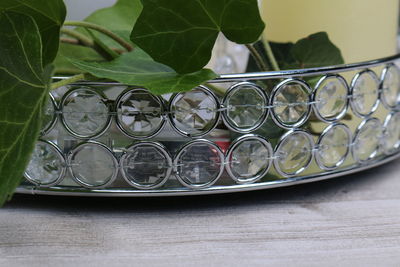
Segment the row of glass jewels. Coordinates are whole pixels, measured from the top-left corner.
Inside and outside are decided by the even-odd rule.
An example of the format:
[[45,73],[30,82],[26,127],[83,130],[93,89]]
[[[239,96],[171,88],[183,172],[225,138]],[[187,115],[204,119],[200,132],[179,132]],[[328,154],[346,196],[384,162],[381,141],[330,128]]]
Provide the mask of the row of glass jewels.
[[[63,126],[72,137],[86,140],[65,153],[55,144],[46,140],[39,141],[25,175],[28,180],[40,186],[54,186],[62,181],[68,170],[75,182],[87,188],[102,188],[111,185],[120,173],[128,184],[138,189],[151,189],[161,187],[172,175],[183,185],[190,188],[201,188],[208,187],[215,183],[225,170],[233,180],[239,183],[253,183],[265,176],[272,164],[280,176],[286,177],[299,176],[314,159],[322,170],[333,170],[341,166],[351,152],[354,162],[364,163],[376,157],[379,151],[389,155],[396,152],[399,146],[400,124],[400,113],[396,112],[399,102],[400,75],[397,67],[388,64],[382,73],[380,80],[372,70],[365,70],[355,75],[350,88],[344,78],[338,75],[327,75],[321,78],[313,90],[302,80],[286,79],[274,87],[269,98],[265,91],[255,83],[243,82],[231,86],[220,103],[219,99],[211,90],[202,86],[188,92],[172,95],[167,108],[163,98],[155,96],[140,88],[128,88],[113,102],[94,89],[86,86],[76,86],[63,95],[59,107],[52,97],[47,109],[47,122],[43,131],[44,135],[52,129],[59,116]],[[180,134],[192,138],[204,136],[215,128],[221,115],[226,126],[234,132],[247,133],[255,131],[266,121],[270,114],[274,123],[284,129],[289,129],[279,140],[273,149],[271,143],[264,137],[253,134],[246,134],[233,141],[228,149],[222,149],[210,140],[199,139],[188,142],[173,157],[163,143],[143,140],[158,135],[168,120],[173,129]],[[142,140],[125,149],[118,151],[96,141],[87,141],[105,134],[110,125],[114,116],[119,130],[130,138]],[[299,128],[310,118],[311,109],[317,119],[329,124],[315,143],[312,134]],[[364,119],[354,134],[347,126],[339,122],[347,112],[349,105],[355,115]],[[391,111],[382,124],[378,118],[371,118],[371,114],[378,108],[380,102]]]

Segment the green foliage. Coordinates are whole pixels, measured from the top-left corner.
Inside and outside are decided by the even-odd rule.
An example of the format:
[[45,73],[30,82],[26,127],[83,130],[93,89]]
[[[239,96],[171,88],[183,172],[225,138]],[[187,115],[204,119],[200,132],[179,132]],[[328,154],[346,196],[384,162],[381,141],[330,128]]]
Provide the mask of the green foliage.
[[264,24],[260,17],[257,0],[199,0],[195,1],[181,0],[144,0],[143,5],[143,10],[132,31],[131,40],[145,51],[155,60],[171,67],[180,73],[189,73],[199,70],[207,64],[211,57],[212,49],[220,31],[230,40],[240,44],[246,44],[256,42],[264,29]]

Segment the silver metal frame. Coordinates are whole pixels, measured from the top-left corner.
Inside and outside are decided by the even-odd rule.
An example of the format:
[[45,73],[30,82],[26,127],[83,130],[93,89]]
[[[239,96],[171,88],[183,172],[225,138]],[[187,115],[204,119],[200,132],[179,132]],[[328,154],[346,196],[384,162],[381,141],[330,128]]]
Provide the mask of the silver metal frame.
[[[219,146],[208,140],[204,139],[196,139],[198,140],[193,140],[187,143],[183,146],[180,149],[175,157],[173,162],[176,169],[175,172],[177,178],[180,183],[186,187],[192,189],[201,189],[206,188],[211,186],[220,178],[223,173],[224,169],[224,160],[225,158],[223,153],[219,147]],[[185,178],[180,175],[178,168],[180,158],[187,148],[194,145],[198,145],[200,144],[204,144],[213,147],[217,152],[220,159],[220,170],[216,177],[215,177],[208,182],[203,184],[199,184],[195,185],[187,182]]]
[[24,176],[27,180],[36,185],[42,187],[51,187],[61,183],[65,176],[67,168],[66,159],[63,154],[61,150],[57,145],[50,141],[39,139],[38,142],[47,145],[54,151],[61,161],[62,162],[62,166],[61,172],[59,176],[54,182],[45,184],[39,182],[31,177],[25,170],[24,175]]
[[[164,101],[161,97],[153,95],[147,90],[143,88],[128,88],[119,95],[115,102],[115,106],[114,107],[116,112],[115,119],[117,126],[121,131],[124,134],[128,137],[137,139],[142,140],[149,139],[157,135],[164,127],[167,121],[164,115],[165,111],[165,105]],[[153,97],[154,97],[154,99],[158,101],[160,105],[160,114],[161,122],[157,129],[155,130],[150,134],[145,136],[135,135],[130,132],[123,126],[121,121],[119,119],[119,106],[121,101],[125,96],[129,94],[133,95],[133,94],[137,92],[145,92]]]
[[233,93],[240,90],[244,87],[251,88],[255,90],[262,97],[265,102],[263,108],[263,114],[260,120],[254,125],[250,127],[244,128],[237,127],[231,120],[228,116],[228,111],[223,109],[222,113],[222,117],[225,124],[230,130],[240,133],[249,133],[256,130],[261,127],[268,117],[270,110],[269,108],[264,107],[265,106],[269,105],[269,99],[266,93],[262,88],[257,85],[253,83],[247,82],[240,82],[230,87],[226,93],[223,99],[222,104],[224,108],[229,108],[227,102]]
[[58,120],[57,112],[59,109],[57,102],[54,96],[50,93],[49,94],[49,98],[53,106],[54,112],[53,117],[51,121],[48,125],[48,126],[43,129],[41,129],[41,131],[40,135],[45,135],[51,131],[54,127],[56,124]]
[[[350,105],[352,110],[354,114],[361,118],[365,118],[368,117],[376,111],[379,106],[380,100],[380,91],[379,93],[380,85],[380,81],[376,73],[370,69],[366,69],[356,74],[353,79],[351,83],[350,95],[351,97]],[[363,75],[371,75],[371,76],[375,81],[377,85],[377,89],[376,87],[377,92],[376,101],[369,113],[365,114],[363,114],[357,110],[357,109],[354,103],[355,98],[354,97],[354,88],[357,82],[362,76]]]
[[[151,189],[155,189],[160,187],[164,185],[170,177],[173,170],[173,168],[172,164],[173,164],[171,155],[168,153],[166,149],[162,144],[154,142],[138,142],[127,148],[127,150],[122,156],[119,161],[120,169],[122,176],[128,184],[138,189],[144,189],[142,190]],[[124,161],[129,154],[131,152],[135,149],[144,146],[150,146],[156,149],[164,155],[165,159],[167,162],[169,167],[167,169],[165,177],[158,183],[151,185],[145,185],[132,181],[125,172],[124,165]]]
[[[114,182],[117,177],[119,169],[119,166],[118,161],[111,150],[105,145],[99,142],[93,141],[86,141],[88,142],[83,142],[74,147],[68,154],[67,157],[67,162],[69,171],[74,181],[78,184],[86,188],[92,188],[97,189],[104,188],[110,185]],[[73,157],[78,153],[79,153],[82,148],[86,147],[87,146],[95,146],[100,148],[108,154],[111,158],[115,167],[113,174],[109,180],[103,184],[101,185],[92,185],[84,182],[79,179],[75,174],[73,170],[72,164],[71,162]]]
[[[315,152],[315,159],[318,166],[320,168],[323,170],[332,170],[336,169],[342,165],[345,161],[350,152],[351,144],[353,139],[352,134],[352,133],[349,128],[345,125],[341,123],[334,123],[325,128],[322,133],[319,137],[316,144],[318,148]],[[347,145],[347,150],[345,154],[342,159],[333,166],[326,166],[322,161],[319,148],[320,148],[322,140],[323,140],[328,133],[332,130],[338,127],[344,129],[348,136]]]
[[[311,97],[312,90],[308,84],[304,81],[297,79],[290,78],[281,82],[277,85],[274,88],[271,94],[269,106],[271,106],[271,110],[272,118],[275,123],[282,128],[287,129],[292,129],[297,128],[303,125],[308,119],[311,113],[311,111],[312,95]],[[306,92],[308,95],[308,99],[307,110],[303,117],[297,122],[292,124],[289,124],[284,122],[279,119],[275,112],[275,108],[273,106],[274,101],[276,96],[284,86],[294,83],[292,84],[298,84],[303,88],[307,90]]]
[[353,158],[356,162],[360,164],[364,164],[368,163],[372,160],[378,156],[380,149],[381,145],[379,143],[378,146],[371,154],[366,160],[362,160],[358,157],[356,152],[355,149],[355,143],[361,131],[366,124],[372,121],[376,121],[380,124],[382,133],[383,133],[382,123],[381,123],[379,119],[375,118],[367,118],[361,122],[357,128],[355,133],[353,137],[352,145],[352,149],[351,151]]
[[[349,102],[350,89],[346,81],[341,75],[335,74],[328,74],[321,78],[316,85],[315,88],[312,93],[312,99],[313,105],[312,105],[314,113],[317,117],[319,119],[324,122],[328,123],[332,123],[337,121],[344,117],[348,110]],[[330,118],[323,117],[317,107],[316,98],[318,92],[321,88],[322,84],[326,81],[331,79],[337,79],[346,89],[346,103],[344,109],[334,117]]]
[[[80,139],[90,139],[99,137],[105,133],[108,129],[110,126],[112,121],[112,117],[110,113],[110,107],[104,100],[106,97],[96,90],[92,88],[88,87],[83,87],[83,86],[79,88],[73,88],[71,89],[67,92],[65,94],[62,98],[60,104],[61,117],[61,121],[63,125],[68,132],[70,134],[74,137]],[[107,117],[108,115],[107,121],[105,125],[102,129],[95,133],[91,135],[82,135],[77,133],[72,129],[70,127],[66,121],[63,112],[65,103],[68,98],[74,93],[81,90],[85,90],[90,91],[98,95],[103,101],[105,106],[107,107],[108,113]]]
[[385,92],[383,86],[386,79],[387,74],[391,68],[395,69],[400,79],[400,68],[395,65],[391,63],[392,64],[389,64],[383,69],[381,74],[380,89],[381,89],[380,96],[380,100],[385,107],[385,108],[389,110],[399,108],[400,102],[400,95],[398,95],[397,100],[397,104],[393,106],[392,106],[388,103],[387,103],[384,92]]
[[[276,146],[274,152],[274,158],[273,162],[275,169],[278,173],[279,174],[285,178],[292,177],[298,175],[304,171],[310,165],[314,158],[314,153],[313,151],[315,147],[315,143],[313,137],[307,132],[301,129],[294,129],[287,132],[282,136],[281,137]],[[295,134],[301,134],[305,136],[308,140],[311,148],[310,153],[310,158],[306,164],[302,167],[296,171],[292,173],[288,173],[282,170],[280,166],[278,161],[279,159],[278,153],[283,143],[286,139]]]
[[[268,172],[272,164],[272,159],[274,152],[272,147],[270,143],[264,138],[260,136],[253,134],[249,134],[240,137],[234,140],[226,152],[225,161],[226,166],[225,168],[227,172],[232,179],[239,184],[245,184],[252,183],[256,182],[265,176]],[[254,141],[254,140],[259,142],[267,148],[270,159],[268,160],[268,164],[266,168],[259,174],[251,178],[242,178],[235,175],[232,170],[231,165],[230,158],[235,149],[239,146],[244,142],[249,141]]]
[[[400,116],[400,111],[391,111],[386,117],[383,126],[383,131],[384,135],[386,134],[388,125],[392,118],[397,114],[399,114]],[[400,145],[400,140],[398,140],[395,146],[390,150],[389,151],[382,147],[382,151],[387,155],[391,155],[399,151]],[[384,140],[383,141],[384,143]]]

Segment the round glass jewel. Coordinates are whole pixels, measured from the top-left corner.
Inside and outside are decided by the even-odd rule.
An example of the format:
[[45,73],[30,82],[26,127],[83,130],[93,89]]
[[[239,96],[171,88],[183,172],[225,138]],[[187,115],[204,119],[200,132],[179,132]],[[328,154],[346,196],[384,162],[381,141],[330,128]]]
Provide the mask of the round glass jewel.
[[110,150],[102,144],[92,142],[79,145],[72,151],[70,153],[68,160],[70,171],[75,181],[85,187],[103,187],[113,182],[116,177],[118,169],[118,163]]
[[318,149],[316,153],[316,160],[318,164],[321,168],[329,170],[334,169],[338,167],[343,163],[347,156],[350,149],[351,139],[351,134],[349,129],[345,125],[341,124],[336,125],[328,126],[319,139],[318,144]]
[[203,136],[212,130],[217,124],[219,117],[219,111],[218,113],[219,104],[217,99],[212,92],[203,87],[199,87],[191,91],[175,95],[170,104],[170,113],[172,125],[179,133],[190,136],[195,137]]
[[377,155],[379,149],[382,132],[382,127],[380,122],[377,118],[373,118],[362,122],[357,131],[353,143],[353,156],[356,161],[362,163],[367,161],[373,158]]
[[400,72],[398,68],[394,65],[391,65],[384,69],[382,88],[382,93],[381,97],[382,101],[386,107],[390,108],[394,108],[398,106],[400,102]]
[[210,186],[215,183],[222,173],[224,168],[223,162],[224,160],[223,154],[217,145],[205,140],[198,140],[187,144],[179,152],[174,162],[177,170],[177,176],[182,184],[190,188],[202,188]]
[[378,105],[379,91],[379,81],[374,72],[370,71],[365,71],[357,74],[352,84],[352,96],[351,105],[354,113],[360,117],[364,117],[368,116],[373,113],[376,109]]
[[117,101],[117,120],[118,124],[122,130],[124,132],[129,136],[139,138],[148,138],[153,136],[160,131],[165,122],[163,115],[164,108],[161,99],[153,95],[146,90],[142,89],[132,89],[121,96]]
[[108,126],[110,121],[109,110],[102,97],[94,90],[86,88],[80,88],[66,94],[62,102],[62,108],[63,122],[66,128],[70,133],[79,138],[91,138],[100,135]]
[[348,88],[345,80],[340,76],[327,76],[322,79],[317,86],[314,97],[314,105],[316,113],[323,121],[331,122],[339,119],[345,115],[347,108],[347,104]]
[[128,148],[127,152],[121,159],[120,163],[123,177],[131,185],[140,189],[153,189],[162,186],[168,179],[172,171],[172,159],[161,145],[153,143],[139,143]]
[[241,132],[248,132],[253,131],[260,127],[265,120],[268,114],[268,110],[266,107],[268,104],[268,100],[262,89],[252,84],[245,83],[243,84],[239,84],[233,87],[226,95],[224,99],[224,105],[227,109],[223,113],[225,121],[228,127],[234,131]]
[[257,181],[267,174],[268,171],[271,164],[271,160],[273,152],[272,148],[269,142],[260,137],[252,136],[247,137],[245,136],[236,142],[235,142],[228,151],[226,157],[228,174],[238,183],[251,183]]
[[278,145],[275,152],[275,157],[274,164],[275,168],[281,175],[286,176],[291,176],[296,175],[300,173],[306,169],[312,160],[313,156],[313,150],[314,144],[312,138],[308,133],[301,131],[294,131],[286,134]]
[[386,121],[385,119],[383,142],[383,149],[386,154],[390,154],[394,153],[399,149],[400,145],[400,112],[395,112],[397,113],[392,113],[388,115]]
[[292,128],[301,126],[307,119],[310,112],[309,101],[309,96],[310,90],[306,84],[300,81],[291,80],[287,80],[280,84],[272,94],[272,100],[271,104],[272,106],[273,117],[276,123],[280,126],[287,128]]
[[59,183],[65,175],[66,165],[64,158],[61,152],[55,145],[48,142],[42,141],[39,140],[36,144],[32,155],[30,161],[24,174],[25,178],[35,184],[42,186],[51,186]]
[[44,109],[44,113],[42,127],[42,131],[41,129],[42,134],[45,134],[50,131],[53,126],[55,122],[57,117],[56,114],[55,101],[52,95],[50,94],[45,105]]

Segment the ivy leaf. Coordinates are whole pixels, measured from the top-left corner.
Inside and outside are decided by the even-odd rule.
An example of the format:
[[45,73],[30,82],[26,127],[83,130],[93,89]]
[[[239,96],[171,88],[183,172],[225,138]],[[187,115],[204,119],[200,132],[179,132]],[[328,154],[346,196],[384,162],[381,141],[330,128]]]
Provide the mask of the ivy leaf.
[[155,60],[171,67],[180,73],[187,73],[199,70],[207,64],[211,57],[211,52],[220,31],[230,40],[240,44],[246,44],[256,42],[263,31],[265,26],[260,17],[257,0],[142,0],[143,10],[132,31],[131,40],[146,52]]
[[179,74],[169,67],[160,63],[156,62],[142,50],[135,48],[134,51],[123,54],[118,58],[110,62],[86,62],[74,59],[70,59],[71,63],[82,70],[91,74],[99,78],[104,78],[117,81],[128,85],[143,86],[155,94],[162,94],[174,92],[188,91],[201,84],[218,76],[209,69],[203,69],[194,73],[184,74]]
[[18,185],[29,160],[40,131],[44,106],[48,94],[51,75],[50,67],[43,68],[42,59],[42,51],[41,32],[34,19],[26,15],[9,11],[0,11],[0,82],[0,206],[6,201]]
[[31,16],[35,21],[39,29],[41,38],[43,44],[42,46],[43,64],[44,66],[52,62],[56,56],[58,50],[60,33],[60,28],[65,20],[66,10],[63,0],[0,0],[0,11],[5,10],[13,11]]

